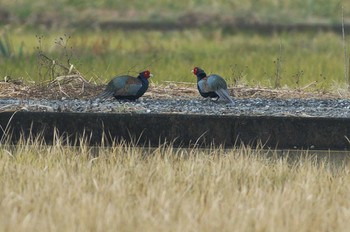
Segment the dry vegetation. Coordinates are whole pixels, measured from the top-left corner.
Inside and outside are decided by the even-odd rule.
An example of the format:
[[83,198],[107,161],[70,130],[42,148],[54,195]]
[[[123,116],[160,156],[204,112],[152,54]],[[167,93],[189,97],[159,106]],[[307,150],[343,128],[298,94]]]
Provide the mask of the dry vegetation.
[[[93,81],[87,81],[83,76],[75,75],[57,77],[54,81],[48,81],[43,83],[35,84],[26,83],[21,80],[0,81],[0,98],[25,99],[31,99],[35,98],[40,99],[76,99],[80,98],[84,99],[94,97],[104,89],[105,85],[98,84]],[[320,99],[339,98],[350,98],[350,93],[346,88],[337,87],[332,90],[315,90],[312,88],[314,83],[311,84],[299,89],[285,88],[274,89],[260,86],[252,87],[241,85],[233,86],[229,87],[232,96],[240,98],[280,98],[284,99],[293,98],[316,98]],[[151,98],[190,98],[199,97],[197,88],[195,83],[177,82],[168,81],[163,84],[151,84],[148,91],[145,93],[144,97]]]
[[335,164],[326,160],[319,160],[306,152],[296,158],[278,157],[277,153],[243,147],[237,150],[205,149],[176,149],[166,145],[157,148],[135,147],[125,144],[116,144],[109,148],[93,148],[82,145],[78,147],[66,147],[58,139],[53,146],[45,146],[38,140],[29,146],[23,141],[15,148],[4,144],[0,150],[0,212],[0,228],[4,231],[197,231],[348,231],[350,182],[349,167],[345,161]]

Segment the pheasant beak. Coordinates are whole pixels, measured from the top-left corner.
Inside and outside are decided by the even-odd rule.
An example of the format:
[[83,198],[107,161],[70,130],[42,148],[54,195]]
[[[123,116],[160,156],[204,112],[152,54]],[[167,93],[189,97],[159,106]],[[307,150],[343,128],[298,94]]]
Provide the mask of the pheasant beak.
[[153,74],[151,73],[148,75],[151,77],[153,77]]
[[192,73],[194,73],[194,70],[191,70]]

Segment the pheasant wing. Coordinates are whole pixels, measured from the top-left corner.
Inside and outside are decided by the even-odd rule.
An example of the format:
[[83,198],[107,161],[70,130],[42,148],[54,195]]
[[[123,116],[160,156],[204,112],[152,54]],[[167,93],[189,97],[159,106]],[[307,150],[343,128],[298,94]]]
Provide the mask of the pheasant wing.
[[198,84],[198,89],[201,91],[199,92],[206,93],[213,91],[209,88],[209,86],[207,82],[207,78],[205,78],[201,79],[199,82],[198,80],[197,86]]
[[225,80],[220,76],[215,74],[213,74],[208,77],[208,81],[207,81],[209,88],[213,91],[222,99],[232,103],[234,106],[235,104],[233,100],[229,94],[227,88],[227,84]]
[[208,86],[211,91],[217,91],[219,89],[227,89],[227,84],[225,80],[220,76],[215,74],[212,74],[208,76],[208,81],[207,79]]
[[142,81],[137,78],[129,76],[123,76],[119,78],[112,80],[114,81],[111,87],[112,89],[113,87],[113,95],[116,96],[131,96],[136,95],[140,88],[142,88]]

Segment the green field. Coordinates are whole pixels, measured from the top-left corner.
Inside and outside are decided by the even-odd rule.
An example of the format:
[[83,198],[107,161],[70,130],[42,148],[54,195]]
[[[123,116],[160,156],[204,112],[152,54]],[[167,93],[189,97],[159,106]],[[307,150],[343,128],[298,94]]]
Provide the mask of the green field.
[[[251,33],[240,33],[230,34],[219,30],[193,30],[162,32],[158,31],[138,31],[86,32],[59,33],[50,31],[39,35],[43,36],[41,44],[33,31],[7,32],[7,36],[11,39],[12,53],[9,57],[2,57],[0,64],[0,75],[3,77],[7,75],[15,78],[22,78],[35,81],[46,80],[51,78],[47,69],[41,67],[37,59],[38,47],[47,55],[64,63],[69,59],[87,79],[98,79],[105,81],[117,74],[130,72],[134,74],[148,67],[154,74],[153,82],[158,83],[165,81],[177,81],[194,82],[196,78],[189,72],[195,66],[199,66],[211,73],[222,74],[230,84],[238,83],[243,84],[276,87],[276,80],[280,82],[280,86],[298,87],[306,85],[314,81],[318,81],[317,88],[330,88],[336,83],[344,83],[344,63],[342,37],[333,33],[291,33],[275,34],[270,36]],[[346,44],[350,41],[350,36]]]
[[[292,88],[302,87],[317,80],[316,89],[328,89],[345,84],[344,69],[344,51],[341,33],[327,32],[285,32],[269,34],[262,34],[252,31],[225,30],[219,23],[232,22],[283,23],[287,24],[306,23],[339,23],[342,19],[342,5],[344,10],[345,21],[350,22],[350,3],[346,1],[283,1],[269,0],[252,2],[210,0],[184,1],[126,1],[128,2],[103,0],[93,2],[60,0],[51,2],[43,1],[30,2],[26,1],[6,1],[1,1],[3,15],[7,15],[7,23],[0,28],[1,34],[0,41],[5,51],[0,50],[0,77],[10,76],[14,79],[20,78],[38,82],[51,79],[49,68],[37,60],[38,49],[53,59],[66,63],[68,59],[86,78],[104,82],[116,75],[129,72],[134,74],[148,67],[155,75],[152,81],[156,83],[167,81],[194,82],[195,78],[189,73],[193,66],[200,66],[210,73],[217,73],[223,75],[231,85],[235,84],[260,85],[274,88],[287,85]],[[216,22],[207,27],[205,23],[198,28],[166,31],[162,30],[115,30],[82,26],[87,24],[95,25],[102,21],[143,22],[176,22],[186,17],[185,24],[201,17],[202,13]],[[350,39],[346,32],[345,46],[350,46]],[[48,25],[46,19],[55,20]]]
[[[134,0],[127,1],[119,0],[98,0],[94,1],[72,0],[39,0],[34,2],[23,0],[2,0],[0,4],[3,11],[7,11],[11,16],[11,21],[18,23],[25,21],[27,24],[32,25],[41,20],[46,21],[51,19],[41,19],[46,16],[50,16],[56,20],[55,25],[67,25],[82,20],[87,17],[93,22],[107,20],[117,16],[119,20],[129,20],[133,21],[137,20],[150,21],[172,21],[190,15],[200,14],[209,17],[216,16],[211,20],[235,20],[255,22],[293,23],[302,22],[315,22],[319,21],[332,23],[337,22],[341,22],[341,7],[344,6],[344,15],[348,20],[350,16],[350,5],[349,1],[341,0],[266,0],[255,1],[251,0],[246,1],[234,0],[181,0],[177,1],[165,0],[152,0],[148,1]],[[58,18],[61,22],[56,22]],[[107,14],[112,12],[116,14]]]

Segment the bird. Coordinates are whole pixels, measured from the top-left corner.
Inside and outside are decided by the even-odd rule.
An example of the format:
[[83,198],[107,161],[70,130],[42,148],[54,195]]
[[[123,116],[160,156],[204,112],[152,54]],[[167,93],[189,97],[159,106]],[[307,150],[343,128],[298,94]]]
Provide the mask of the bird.
[[153,76],[149,70],[144,71],[139,73],[139,76],[135,77],[128,75],[123,75],[114,77],[107,85],[104,91],[94,98],[108,98],[113,96],[117,99],[135,100],[141,97],[147,91],[149,84],[148,79]]
[[202,97],[206,98],[208,97],[213,98],[222,99],[231,103],[235,106],[235,103],[229,94],[227,88],[227,84],[223,77],[220,76],[216,74],[210,74],[208,77],[204,70],[199,67],[195,67],[192,71],[193,74],[196,75],[197,79],[197,87],[199,92]]

